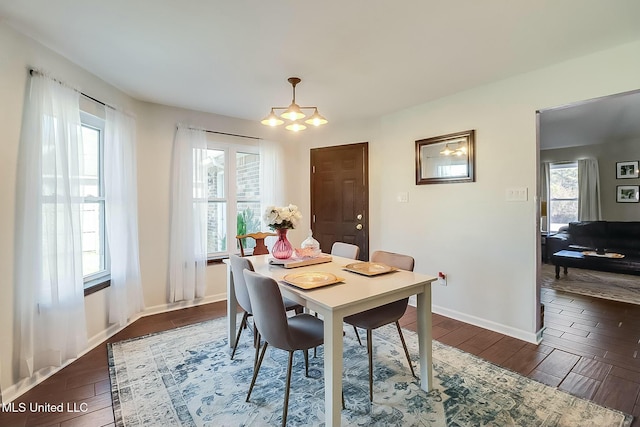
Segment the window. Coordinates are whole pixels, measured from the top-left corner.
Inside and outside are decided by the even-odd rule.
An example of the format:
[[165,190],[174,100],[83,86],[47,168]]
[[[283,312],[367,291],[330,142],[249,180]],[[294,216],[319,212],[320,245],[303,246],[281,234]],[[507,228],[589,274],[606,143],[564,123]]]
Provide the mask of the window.
[[550,227],[550,231],[558,231],[560,227],[565,226],[570,222],[578,220],[578,166],[576,162],[570,163],[559,163],[550,165],[549,180],[550,201],[549,205]]
[[[257,147],[215,143],[209,143],[206,157],[208,186],[207,241],[207,251],[210,258],[234,252],[237,247],[235,235],[260,231],[261,227],[260,189],[260,156]],[[250,248],[256,243],[251,240],[246,242],[245,248]]]
[[101,283],[109,278],[109,260],[105,226],[105,205],[103,172],[104,124],[103,120],[89,114],[81,113],[82,127],[82,142],[79,148],[80,166],[80,194],[83,199],[81,211],[81,228],[82,264],[85,288]]

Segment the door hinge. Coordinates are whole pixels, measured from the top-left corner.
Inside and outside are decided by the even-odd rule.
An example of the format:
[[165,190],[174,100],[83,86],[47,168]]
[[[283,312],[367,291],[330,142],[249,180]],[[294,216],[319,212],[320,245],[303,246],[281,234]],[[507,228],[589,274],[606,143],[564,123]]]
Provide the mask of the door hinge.
[[315,223],[316,221],[316,217],[314,213],[312,216],[312,222]]
[[312,166],[312,173],[315,173],[315,166],[316,165]]

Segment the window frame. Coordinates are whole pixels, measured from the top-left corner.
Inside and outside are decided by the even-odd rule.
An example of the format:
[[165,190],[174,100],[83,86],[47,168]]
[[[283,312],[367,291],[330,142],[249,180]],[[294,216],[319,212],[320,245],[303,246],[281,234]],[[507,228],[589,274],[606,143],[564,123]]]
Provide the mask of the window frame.
[[[226,209],[225,213],[228,219],[229,209],[229,195],[230,197],[228,180],[229,172],[229,153],[228,148],[213,144],[208,139],[206,150],[219,151],[223,152],[224,160],[224,167],[223,171],[224,175],[223,197],[210,197],[208,189],[207,190],[207,216],[210,203],[221,203],[226,204]],[[227,251],[209,252],[207,247],[207,260],[227,257],[226,256],[228,249],[229,243],[226,242]],[[225,227],[225,232],[228,237],[228,227]],[[208,223],[207,225],[207,238],[208,236]]]
[[99,232],[101,236],[101,249],[104,255],[104,269],[86,276],[83,276],[85,295],[92,293],[109,286],[111,277],[111,264],[106,226],[106,204],[104,174],[104,154],[105,120],[92,114],[81,110],[80,112],[81,126],[99,131],[98,150],[98,164],[99,196],[83,196],[83,205],[86,203],[99,203],[101,207],[102,219],[99,225]]
[[[207,258],[210,263],[219,260],[227,258],[231,253],[239,253],[235,239],[237,232],[237,226],[238,202],[246,202],[244,199],[239,200],[237,193],[237,154],[241,153],[256,154],[260,157],[260,149],[258,144],[246,143],[242,144],[237,142],[226,141],[218,135],[213,135],[207,134],[207,150],[216,150],[224,152],[225,158],[224,198],[207,198],[207,203],[214,202],[226,202],[226,211],[227,223],[225,228],[227,238],[226,247],[226,251],[212,252],[207,252]],[[260,192],[262,194],[262,184],[261,182]],[[259,166],[262,167],[261,161]]]
[[[551,219],[553,215],[553,202],[570,202],[575,201],[578,207],[579,201],[579,182],[576,185],[577,194],[575,198],[554,198],[552,193],[551,186],[551,176],[554,170],[561,169],[570,169],[568,168],[576,169],[576,174],[578,170],[578,161],[569,161],[565,162],[550,163],[549,167],[549,204],[548,211],[549,223],[549,231],[556,232],[563,226],[569,225],[562,223],[552,223]],[[559,228],[555,230],[550,226],[553,224],[560,224]],[[576,209],[576,220],[578,220],[578,212]]]

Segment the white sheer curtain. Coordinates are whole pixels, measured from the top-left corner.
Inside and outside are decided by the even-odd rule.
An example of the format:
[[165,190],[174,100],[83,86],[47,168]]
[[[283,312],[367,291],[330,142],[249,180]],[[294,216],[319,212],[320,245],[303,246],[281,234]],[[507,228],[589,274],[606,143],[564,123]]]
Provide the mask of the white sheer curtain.
[[131,317],[144,309],[139,260],[137,201],[137,178],[135,120],[126,114],[111,108],[106,108],[104,152],[105,204],[106,212],[106,228],[108,239],[111,264],[111,281],[109,299],[109,322],[124,326]]
[[206,159],[206,135],[204,131],[179,126],[174,141],[172,163],[171,218],[169,273],[169,302],[185,300],[189,301],[204,296],[205,288],[205,269],[207,261],[207,225],[208,183]]
[[15,290],[18,302],[16,309],[16,346],[20,352],[20,377],[31,376],[41,368],[61,365],[67,360],[77,357],[87,346],[80,223],[81,201],[80,195],[79,146],[82,139],[78,92],[39,74],[31,77],[24,111],[18,167],[17,191],[16,270]]
[[578,221],[592,221],[601,220],[600,186],[598,160],[596,159],[584,159],[578,161],[578,189],[579,193],[578,200]]
[[[262,216],[267,206],[285,206],[284,193],[284,185],[285,181],[284,172],[284,151],[280,144],[270,141],[260,140],[259,144],[260,154],[260,172],[261,194],[261,222],[263,231],[267,228]],[[277,238],[273,237],[268,237],[265,241],[266,246],[270,248]]]
[[284,152],[280,144],[269,141],[261,140],[259,144],[260,156],[261,208],[263,213],[265,209],[269,205],[282,206],[285,204],[284,195],[284,184],[285,180],[284,173]]

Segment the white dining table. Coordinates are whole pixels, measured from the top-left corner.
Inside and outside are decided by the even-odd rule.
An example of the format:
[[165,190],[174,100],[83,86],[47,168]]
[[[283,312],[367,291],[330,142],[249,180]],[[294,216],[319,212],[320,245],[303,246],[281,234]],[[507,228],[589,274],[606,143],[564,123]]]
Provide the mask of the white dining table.
[[[417,294],[417,322],[420,362],[420,385],[423,390],[429,391],[432,383],[431,283],[438,279],[422,274],[401,270],[374,276],[368,276],[344,270],[345,265],[355,262],[354,260],[333,256],[331,262],[289,269],[269,264],[272,255],[260,255],[247,257],[252,263],[256,272],[274,279],[278,282],[282,295],[321,315],[324,322],[324,367],[326,427],[339,426],[341,421],[342,400],[343,342],[343,321],[344,317]],[[339,283],[308,290],[298,288],[283,281],[285,274],[305,272],[331,273],[344,280]],[[230,265],[227,261],[227,288],[228,336],[229,346],[234,346],[236,331],[236,320],[238,308]]]

